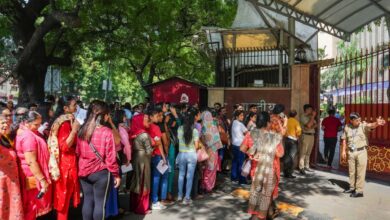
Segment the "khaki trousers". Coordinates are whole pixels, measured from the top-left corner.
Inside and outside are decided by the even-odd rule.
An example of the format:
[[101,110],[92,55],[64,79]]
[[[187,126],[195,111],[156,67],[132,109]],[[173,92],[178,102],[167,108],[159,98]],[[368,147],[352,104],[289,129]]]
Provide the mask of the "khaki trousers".
[[354,189],[359,193],[363,193],[363,188],[364,188],[366,172],[367,164],[367,150],[360,150],[362,151],[357,151],[353,152],[349,151],[348,154],[349,173],[350,189]]
[[314,135],[307,135],[303,134],[302,139],[300,146],[299,155],[299,169],[309,168],[310,158],[311,153],[313,148],[315,137]]

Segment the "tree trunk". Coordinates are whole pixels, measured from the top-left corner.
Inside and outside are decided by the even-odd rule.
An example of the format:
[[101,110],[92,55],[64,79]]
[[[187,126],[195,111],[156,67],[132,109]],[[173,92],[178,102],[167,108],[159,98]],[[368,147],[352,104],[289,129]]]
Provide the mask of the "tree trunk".
[[33,57],[30,62],[26,63],[17,73],[18,77],[19,93],[18,103],[22,104],[35,103],[39,103],[44,101],[45,94],[44,89],[45,77],[48,65],[47,66],[48,61],[46,57],[44,43],[42,42],[35,52]]

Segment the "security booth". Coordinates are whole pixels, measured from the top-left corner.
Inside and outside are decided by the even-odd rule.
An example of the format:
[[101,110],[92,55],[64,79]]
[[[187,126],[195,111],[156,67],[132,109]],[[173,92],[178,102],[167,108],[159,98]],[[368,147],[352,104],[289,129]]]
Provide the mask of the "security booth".
[[167,102],[175,104],[182,103],[187,103],[191,105],[197,104],[201,107],[207,106],[208,93],[207,92],[207,87],[198,83],[189,81],[179,77],[172,77],[167,79],[154,83],[147,85],[146,88],[150,90],[152,94],[151,101],[155,103],[163,102]]

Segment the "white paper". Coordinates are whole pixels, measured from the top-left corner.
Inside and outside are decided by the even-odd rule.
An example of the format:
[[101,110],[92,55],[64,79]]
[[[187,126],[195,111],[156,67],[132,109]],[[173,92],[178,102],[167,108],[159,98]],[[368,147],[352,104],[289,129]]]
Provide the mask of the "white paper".
[[76,120],[81,124],[79,125],[83,125],[85,121],[87,114],[87,110],[83,109],[78,107],[75,118],[76,118]]
[[121,169],[122,173],[127,173],[133,170],[131,162],[128,166],[124,165],[121,166]]
[[169,168],[167,164],[166,165],[162,159],[158,164],[157,166],[157,170],[162,174],[164,174],[168,169]]

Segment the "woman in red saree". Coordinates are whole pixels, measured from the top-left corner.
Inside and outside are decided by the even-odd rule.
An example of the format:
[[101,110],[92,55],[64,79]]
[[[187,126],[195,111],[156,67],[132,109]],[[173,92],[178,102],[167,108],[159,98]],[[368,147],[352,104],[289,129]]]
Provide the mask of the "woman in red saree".
[[[16,136],[16,151],[21,163],[22,172],[21,173],[21,185],[25,220],[34,220],[38,217],[49,213],[52,209],[52,188],[48,165],[49,157],[49,153],[47,145],[44,139],[37,135],[37,131],[41,124],[42,119],[38,112],[30,111],[25,114]],[[45,193],[42,198],[38,199],[37,195],[41,192]]]
[[19,172],[16,153],[11,142],[8,141],[7,137],[6,137],[10,130],[10,126],[7,121],[7,118],[0,114],[0,181],[0,219],[9,220],[24,220],[23,206],[19,180]]
[[73,202],[73,206],[77,207],[80,202],[80,187],[78,177],[76,150],[76,135],[79,129],[80,125],[77,120],[74,120],[73,114],[76,110],[77,106],[75,98],[68,96],[60,99],[58,105],[56,115],[59,117],[55,120],[51,129],[48,141],[50,152],[55,154],[54,156],[58,165],[59,174],[55,174],[52,169],[49,170],[54,181],[54,208],[57,212],[57,220],[68,220],[68,213],[71,197]]
[[268,214],[272,214],[271,205],[278,195],[278,187],[280,179],[280,164],[279,159],[283,156],[284,152],[282,144],[282,136],[279,134],[269,130],[270,124],[270,118],[269,114],[265,112],[261,112],[257,118],[256,124],[257,128],[253,129],[245,138],[241,146],[241,150],[247,153],[252,160],[257,162],[251,187],[248,213],[252,214],[252,219],[266,219]]
[[146,130],[149,126],[149,116],[143,114],[139,114],[135,116],[134,115],[130,130],[130,139],[132,143],[132,159],[133,173],[131,177],[130,186],[130,210],[137,214],[147,215],[149,211],[149,204],[151,188],[151,156],[153,149],[151,139],[149,135]]

